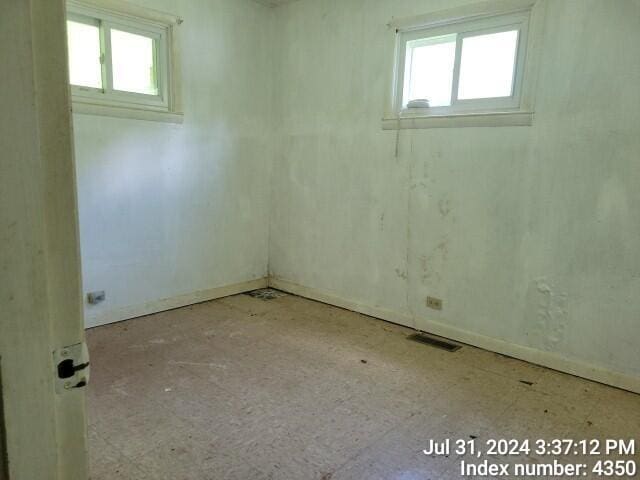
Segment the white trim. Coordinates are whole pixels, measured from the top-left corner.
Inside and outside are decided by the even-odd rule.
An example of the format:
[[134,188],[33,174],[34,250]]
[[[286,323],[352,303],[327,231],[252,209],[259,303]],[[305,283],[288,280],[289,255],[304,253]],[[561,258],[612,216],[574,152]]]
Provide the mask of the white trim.
[[[182,118],[181,108],[179,61],[175,27],[183,22],[180,17],[137,6],[118,0],[67,0],[68,16],[70,20],[79,15],[89,20],[97,19],[102,38],[101,47],[104,58],[103,65],[103,89],[93,89],[71,85],[74,109],[80,113],[107,115],[118,117],[148,119],[180,123]],[[151,38],[154,43],[156,74],[158,94],[154,95],[117,91],[113,89],[110,40],[110,32],[112,28]],[[142,116],[141,111],[148,111],[152,114]],[[163,112],[164,116],[157,115],[153,112]],[[79,105],[89,103],[89,107]]]
[[260,278],[254,280],[205,290],[150,302],[141,305],[137,305],[106,311],[102,313],[92,314],[88,312],[85,316],[86,328],[90,328],[98,326],[138,317],[208,301],[253,290],[267,287],[268,283],[267,278]]
[[428,319],[415,319],[405,313],[364,304],[342,298],[334,294],[313,288],[304,286],[276,277],[269,277],[182,295],[138,305],[108,311],[100,314],[86,314],[86,328],[89,328],[195,304],[266,287],[276,288],[287,292],[411,328],[418,329],[457,341],[532,363],[640,394],[640,378],[606,369],[558,354],[508,342],[447,325]]
[[137,20],[142,19],[162,25],[180,25],[183,21],[181,17],[168,13],[148,8],[141,7],[122,0],[67,0],[67,6],[96,10],[106,14]]
[[72,111],[77,114],[105,116],[120,118],[143,120],[169,123],[182,124],[184,120],[184,114],[179,112],[159,111],[148,109],[140,109],[96,104],[80,102],[76,100],[72,105]]
[[[530,11],[494,16],[480,19],[466,20],[461,23],[450,24],[398,32],[395,39],[398,44],[395,70],[394,93],[392,112],[398,112],[402,116],[414,113],[405,107],[405,102],[409,100],[406,89],[409,85],[409,79],[405,78],[410,70],[407,66],[407,50],[419,47],[424,43],[428,43],[444,38],[455,41],[455,58],[452,82],[450,105],[428,108],[422,112],[424,116],[478,111],[488,112],[510,108],[520,108],[521,89],[525,63]],[[507,31],[517,31],[517,37],[513,67],[512,90],[507,97],[460,99],[458,90],[461,72],[462,48],[465,39],[484,35],[506,32]]]
[[437,115],[421,116],[385,117],[382,121],[382,130],[442,128],[467,127],[490,127],[513,126],[531,126],[533,123],[534,112],[527,112],[515,111],[510,112],[471,113],[467,114]]
[[492,16],[514,13],[531,9],[536,4],[536,0],[501,0],[497,1],[488,1],[470,4],[450,9],[414,16],[397,19],[393,19],[387,24],[391,29],[404,31],[419,28],[433,27],[474,20]]
[[558,354],[511,343],[447,325],[428,319],[416,320],[407,314],[377,307],[373,307],[342,298],[330,293],[296,284],[279,278],[270,277],[268,286],[301,296],[409,327],[421,329],[430,333],[532,363],[640,394],[640,378],[606,369]]
[[[494,0],[464,6],[452,9],[391,21],[389,25],[395,48],[390,58],[387,94],[385,100],[383,129],[482,126],[502,126],[507,125],[526,126],[532,124],[534,107],[535,89],[537,82],[540,47],[543,35],[546,0]],[[403,101],[404,61],[407,40],[414,40],[428,31],[428,36],[439,36],[456,31],[456,24],[461,33],[472,27],[480,30],[490,25],[496,26],[501,24],[500,19],[521,19],[517,27],[519,34],[512,96],[494,99],[477,99],[457,101],[455,105],[421,110],[399,109]],[[495,117],[479,117],[480,114],[495,114]],[[434,121],[426,121],[421,118],[434,116]]]

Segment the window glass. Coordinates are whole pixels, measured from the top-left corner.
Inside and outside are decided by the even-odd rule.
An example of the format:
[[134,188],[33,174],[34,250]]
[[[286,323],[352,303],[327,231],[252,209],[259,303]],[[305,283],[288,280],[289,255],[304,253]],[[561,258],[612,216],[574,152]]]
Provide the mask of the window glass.
[[100,58],[101,54],[100,41],[100,34],[99,27],[95,25],[91,25],[73,21],[67,21],[70,82],[73,85],[102,89],[102,70]]
[[470,99],[508,97],[512,95],[515,63],[518,38],[518,30],[467,37],[463,39],[460,69],[460,75],[458,95],[458,99]]
[[456,34],[445,36],[411,41],[407,42],[406,62],[404,106],[411,100],[425,99],[429,101],[429,107],[447,106],[451,104],[451,97],[456,48]]
[[144,36],[122,31],[115,29],[111,29],[111,43],[113,78],[113,90],[125,91],[151,95],[158,95],[158,88],[157,84],[154,39]]

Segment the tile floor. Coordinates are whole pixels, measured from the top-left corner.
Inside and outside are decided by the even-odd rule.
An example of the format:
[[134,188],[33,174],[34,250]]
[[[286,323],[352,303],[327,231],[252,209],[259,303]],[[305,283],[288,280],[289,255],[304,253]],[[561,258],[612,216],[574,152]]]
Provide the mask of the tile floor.
[[[460,455],[428,456],[422,452],[431,439],[472,439],[480,446],[489,439],[578,439],[634,438],[640,444],[640,396],[467,346],[453,353],[405,340],[412,330],[291,295],[267,301],[240,295],[90,330],[87,334],[92,356],[92,378],[88,391],[91,479],[96,480],[255,480],[408,480],[464,478],[460,475]],[[492,462],[512,464],[554,461],[594,463],[600,457],[542,457],[532,452],[528,455],[491,457]]]

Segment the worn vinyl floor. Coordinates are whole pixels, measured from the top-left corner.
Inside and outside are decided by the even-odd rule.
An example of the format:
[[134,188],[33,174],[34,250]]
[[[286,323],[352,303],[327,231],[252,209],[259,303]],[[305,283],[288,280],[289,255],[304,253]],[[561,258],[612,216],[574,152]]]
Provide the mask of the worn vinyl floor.
[[[96,480],[194,480],[253,479],[320,480],[399,480],[460,478],[460,457],[453,453],[448,456],[424,455],[430,439],[472,439],[481,444],[490,439],[579,439],[634,438],[640,442],[640,396],[467,346],[453,353],[406,340],[410,330],[355,313],[290,295],[268,301],[240,295],[90,330],[87,335],[92,357],[92,379],[88,390],[91,479]],[[594,464],[599,457],[541,456],[532,452],[528,455],[490,457],[496,463],[541,463],[557,460]]]

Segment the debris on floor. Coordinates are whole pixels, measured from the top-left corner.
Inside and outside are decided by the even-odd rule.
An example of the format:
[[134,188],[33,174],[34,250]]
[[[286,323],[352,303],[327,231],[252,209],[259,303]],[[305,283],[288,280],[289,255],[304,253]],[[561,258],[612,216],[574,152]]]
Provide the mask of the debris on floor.
[[260,299],[265,301],[283,297],[288,295],[284,292],[269,288],[265,288],[263,289],[259,289],[248,292],[246,294],[254,298]]
[[[88,387],[90,469],[92,480],[224,479],[229,480],[363,480],[384,479],[459,480],[461,460],[455,453],[429,456],[423,452],[429,441],[460,440],[484,448],[488,439],[598,438],[603,433],[614,438],[636,438],[640,421],[640,396],[467,346],[453,354],[403,339],[416,331],[289,294],[270,305],[244,296],[204,303],[193,310],[179,309],[127,321],[128,335],[122,335],[121,323],[89,330],[86,337],[92,353],[92,384]],[[524,453],[509,458],[518,464],[538,463]],[[150,339],[167,339],[143,351],[129,347],[148,344]],[[570,453],[557,456],[557,462],[572,464],[576,458]],[[533,387],[516,387],[520,380],[534,382]],[[256,322],[251,314],[268,311]]]

